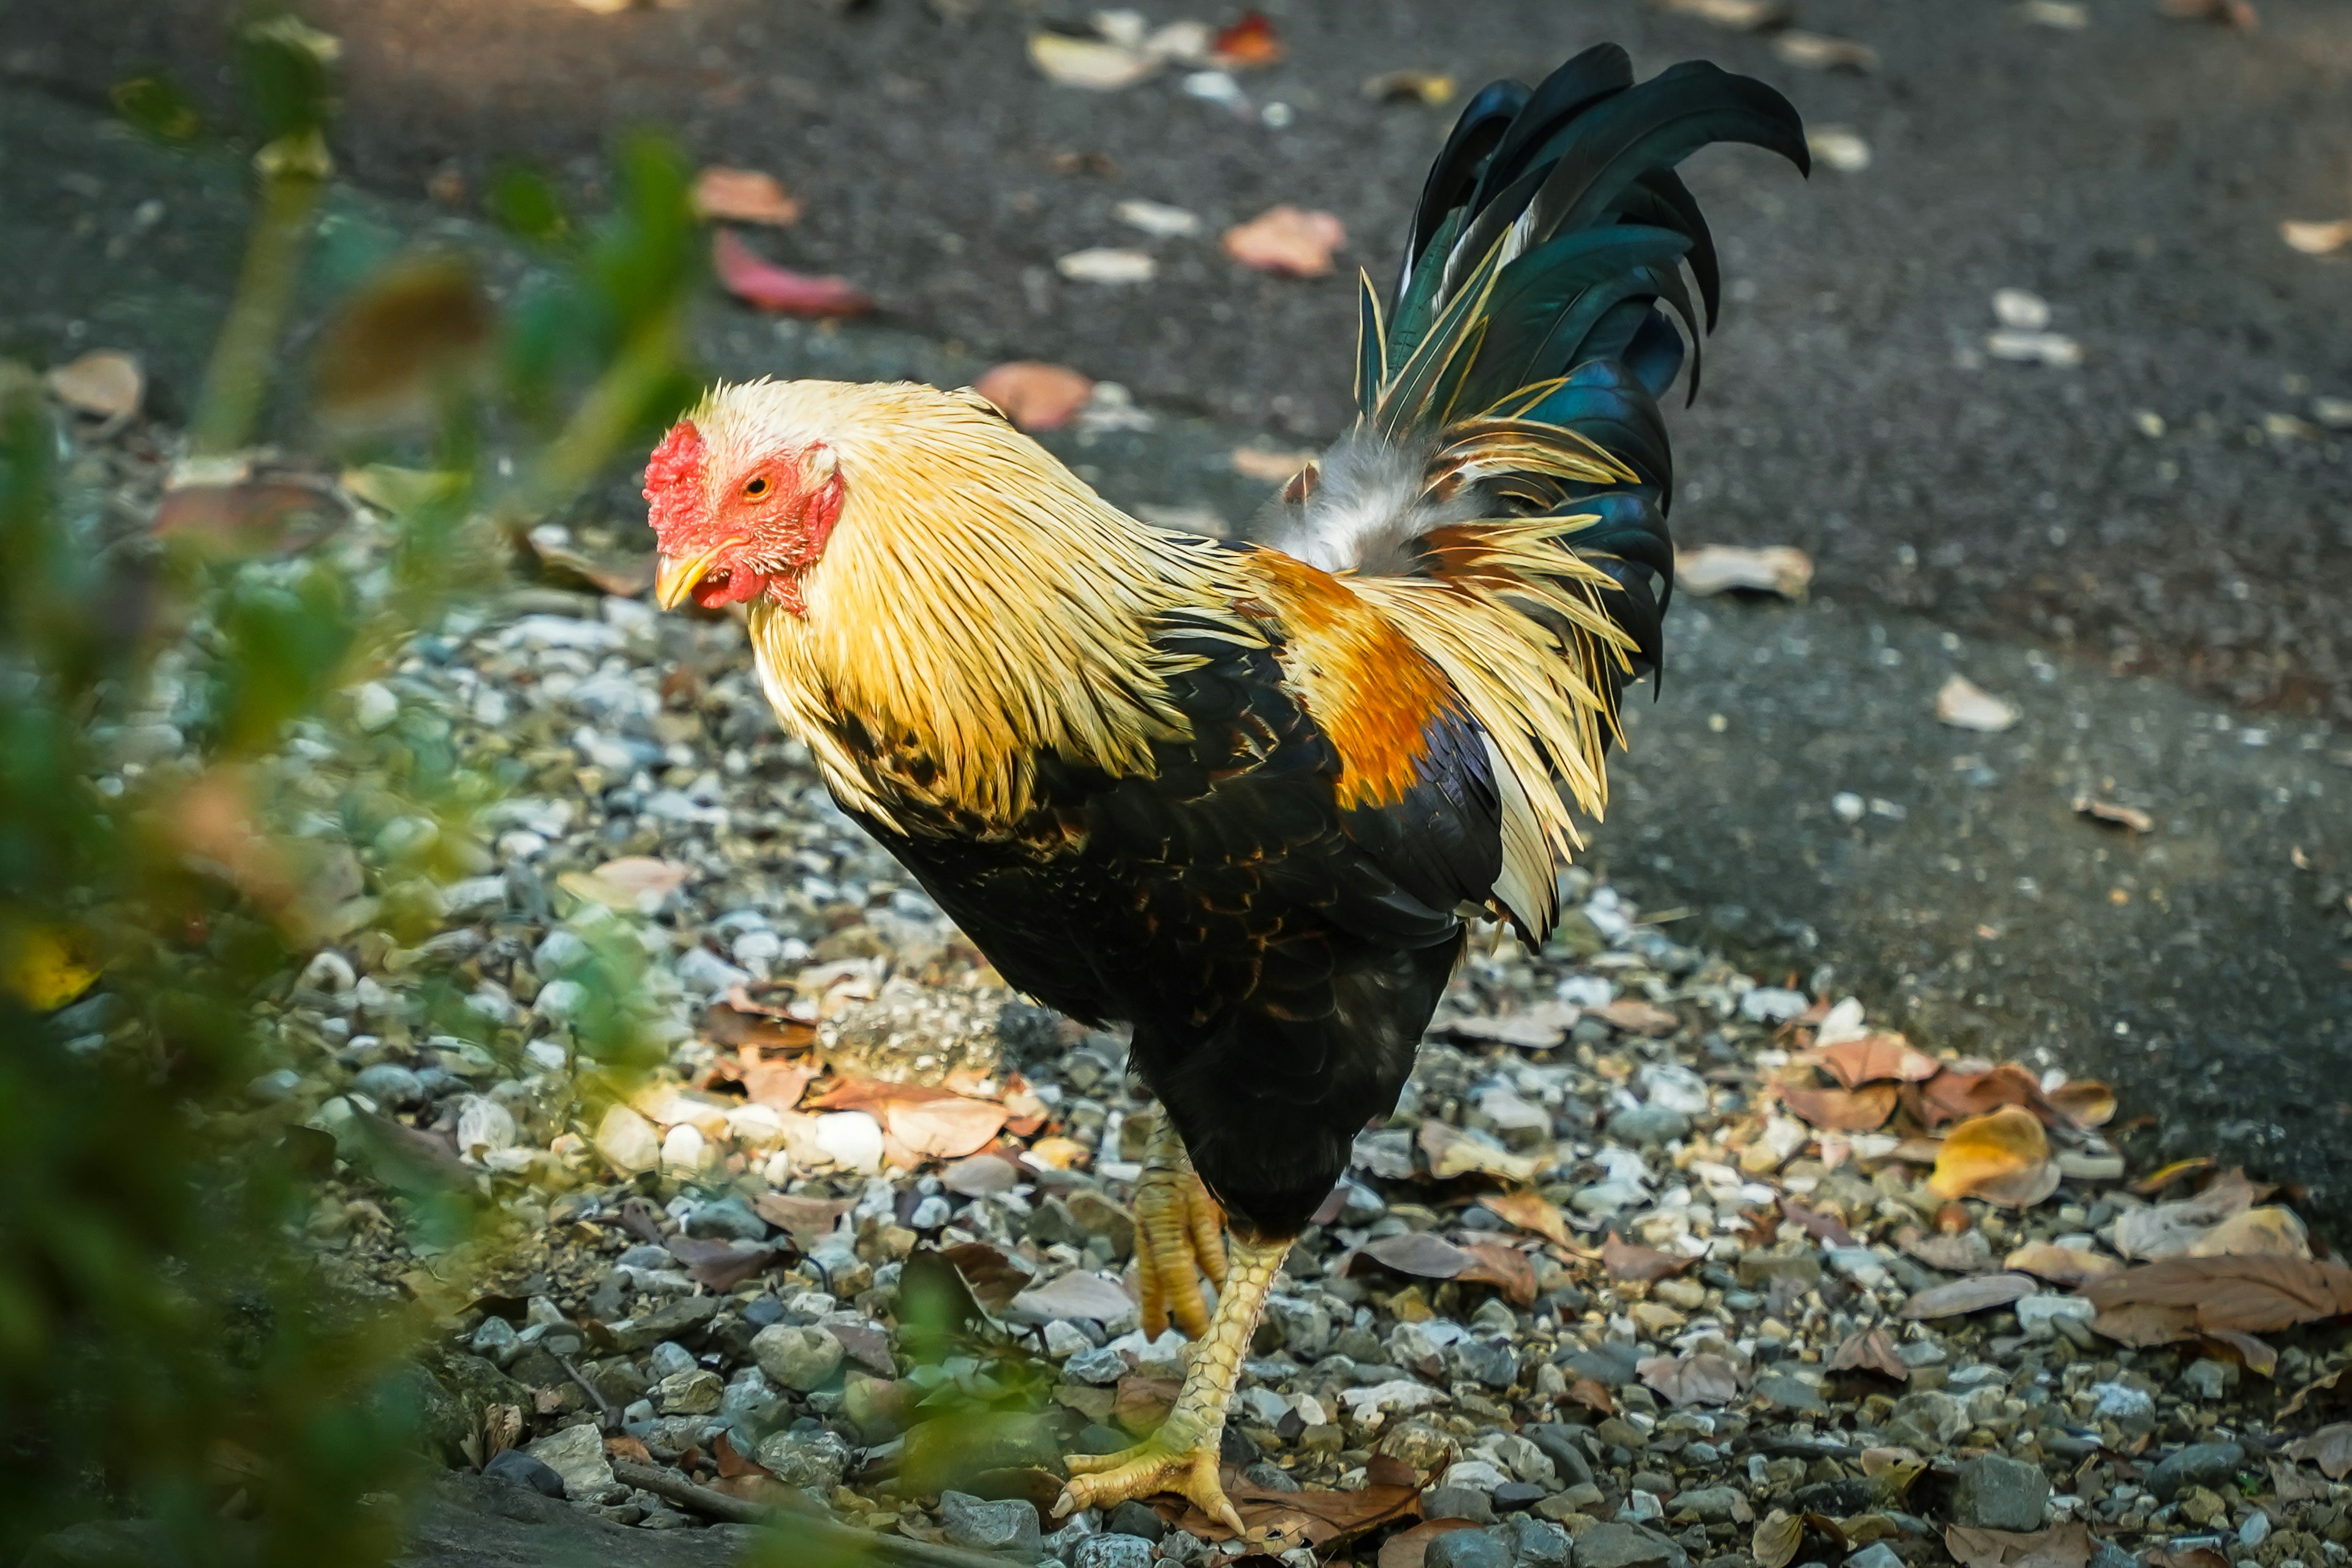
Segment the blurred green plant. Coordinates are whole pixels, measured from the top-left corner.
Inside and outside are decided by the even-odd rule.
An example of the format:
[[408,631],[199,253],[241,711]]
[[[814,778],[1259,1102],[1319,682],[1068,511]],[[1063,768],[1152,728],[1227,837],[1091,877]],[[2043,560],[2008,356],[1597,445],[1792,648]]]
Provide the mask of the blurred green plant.
[[[541,266],[512,310],[501,315],[458,258],[404,258],[341,304],[326,333],[315,386],[327,409],[366,418],[321,427],[387,463],[354,476],[383,550],[243,526],[268,494],[250,453],[261,413],[286,381],[281,351],[325,188],[335,42],[284,13],[246,26],[238,52],[258,185],[254,235],[158,530],[125,537],[59,460],[78,441],[21,368],[0,363],[0,1562],[75,1519],[127,1514],[147,1521],[140,1561],[250,1564],[375,1563],[396,1548],[419,1412],[402,1393],[425,1311],[356,1301],[328,1284],[300,1239],[317,1175],[367,1140],[320,1131],[251,1092],[255,1079],[304,1047],[282,1009],[298,969],[360,910],[393,941],[418,941],[434,923],[430,884],[467,869],[451,848],[503,787],[425,720],[363,733],[346,694],[466,600],[497,585],[508,536],[565,505],[684,401],[680,319],[699,272],[679,159],[650,140],[624,153],[614,213],[575,226],[542,183],[513,175],[509,208],[534,211]],[[593,942],[573,1042],[603,1071],[643,1062],[629,995],[633,943]],[[349,831],[411,816],[450,827],[378,866],[372,894],[325,885],[320,810]],[[158,140],[215,156],[194,101],[159,77],[119,89],[118,110]],[[386,1166],[444,1246],[480,1234],[473,1189]],[[430,1026],[466,1037],[456,997]],[[490,431],[509,432],[510,465],[489,459]]]

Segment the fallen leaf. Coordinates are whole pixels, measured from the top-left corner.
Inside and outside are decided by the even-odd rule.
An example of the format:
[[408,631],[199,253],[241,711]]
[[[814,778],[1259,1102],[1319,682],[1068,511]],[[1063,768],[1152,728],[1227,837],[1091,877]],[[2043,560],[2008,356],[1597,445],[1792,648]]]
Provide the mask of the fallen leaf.
[[1804,552],[1790,545],[1756,547],[1709,545],[1675,552],[1675,588],[1703,598],[1728,592],[1768,594],[1793,600],[1804,599],[1814,574],[1813,561]]
[[2069,1081],[2043,1093],[2043,1099],[2048,1106],[2080,1130],[2103,1126],[2112,1120],[2118,1106],[2112,1087],[2098,1080],[2078,1079]]
[[2352,217],[2328,222],[2287,220],[2279,225],[2282,237],[2291,247],[2306,254],[2322,256],[2330,254],[2352,243]]
[[2311,1255],[2306,1227],[2292,1211],[2273,1205],[2246,1210],[2220,1222],[2192,1241],[2187,1249],[2187,1257],[2275,1256],[2308,1258]]
[[1679,1019],[1672,1011],[1638,998],[1621,997],[1602,1006],[1587,1010],[1587,1014],[1622,1032],[1652,1037],[1672,1033],[1679,1025]]
[[853,1206],[853,1200],[815,1198],[772,1192],[760,1194],[753,1202],[754,1210],[764,1219],[786,1232],[797,1248],[808,1251],[834,1231],[839,1217]]
[[1864,1371],[1878,1373],[1899,1382],[1908,1381],[1911,1368],[1900,1359],[1893,1342],[1883,1328],[1874,1327],[1852,1333],[1834,1352],[1827,1364],[1829,1371]]
[[1118,201],[1114,209],[1114,216],[1120,221],[1159,238],[1184,237],[1197,234],[1202,226],[1198,215],[1186,209],[1139,198],[1130,198]]
[[1947,1199],[1977,1196],[2005,1206],[2024,1207],[2046,1198],[2057,1184],[2057,1171],[2050,1160],[2047,1138],[2041,1120],[2029,1110],[2007,1105],[1989,1114],[1962,1121],[1947,1134],[1927,1184],[1933,1193]]
[[1467,1173],[1486,1173],[1521,1184],[1529,1182],[1547,1163],[1543,1156],[1513,1154],[1490,1141],[1432,1118],[1423,1122],[1417,1140],[1428,1162],[1432,1175],[1442,1180]]
[[1604,1268],[1612,1279],[1651,1282],[1681,1273],[1690,1266],[1691,1260],[1655,1249],[1624,1242],[1612,1230],[1601,1248],[1601,1259]]
[[689,1277],[715,1292],[724,1293],[764,1269],[776,1257],[777,1248],[768,1247],[740,1248],[726,1241],[680,1235],[665,1237],[664,1246],[684,1265]]
[[1779,32],[1772,39],[1773,51],[1780,59],[1803,68],[1826,70],[1840,69],[1859,72],[1874,71],[1879,64],[1876,50],[1855,40],[1795,29]]
[[2191,1307],[2133,1303],[2097,1311],[2090,1324],[2095,1332],[2126,1345],[2145,1348],[2178,1342],[2193,1337],[2196,1332],[2196,1313]]
[[1261,12],[1251,11],[1216,34],[1211,48],[1215,62],[1228,68],[1256,68],[1277,63],[1284,56],[1284,47],[1271,21]]
[[2159,14],[2174,19],[2214,22],[2249,34],[2259,29],[2259,16],[2251,0],[2159,0],[2158,7]]
[[1158,71],[1162,61],[1151,54],[1106,40],[1041,31],[1028,37],[1027,52],[1032,62],[1039,71],[1056,83],[1098,91],[1110,91],[1128,88]]
[[1937,1127],[1946,1122],[1985,1114],[2009,1105],[2039,1111],[2048,1104],[2032,1073],[2011,1062],[1990,1068],[1949,1066],[1906,1097],[1921,1121],[1929,1128]]
[[1882,1083],[1857,1089],[1776,1086],[1774,1092],[1793,1114],[1815,1128],[1844,1132],[1871,1131],[1883,1125],[1895,1110],[1899,1092],[1893,1084]]
[[2217,1163],[2211,1156],[2194,1156],[2171,1162],[2131,1184],[2130,1191],[2140,1196],[2152,1196],[2189,1175],[2213,1168]]
[[655,1462],[650,1453],[640,1439],[624,1433],[607,1435],[604,1442],[604,1451],[609,1457],[628,1459],[640,1463],[651,1465]]
[[79,944],[64,931],[36,926],[18,928],[0,953],[0,987],[33,1012],[47,1013],[67,1005],[86,993],[97,982],[100,971],[79,953]]
[[835,318],[864,314],[872,308],[872,300],[854,284],[839,277],[804,274],[780,267],[756,255],[729,228],[716,230],[712,248],[712,266],[721,286],[737,298],[757,308],[796,316]]
[[1457,1283],[1482,1283],[1496,1286],[1512,1305],[1522,1308],[1531,1306],[1537,1297],[1533,1267],[1526,1254],[1512,1247],[1495,1242],[1466,1239],[1460,1244],[1471,1255],[1472,1262],[1454,1277]]
[[2242,1331],[2229,1330],[2212,1330],[2200,1336],[2207,1346],[2230,1351],[2248,1370],[2264,1377],[2274,1377],[2278,1356],[2276,1350],[2266,1342]]
[[865,1110],[881,1121],[887,1132],[911,1153],[923,1158],[955,1159],[974,1153],[992,1142],[1004,1125],[1007,1113],[1002,1103],[961,1095],[936,1087],[867,1079],[846,1079],[808,1104],[816,1110]]
[[243,558],[263,554],[286,556],[303,551],[338,530],[352,516],[350,507],[333,489],[307,478],[291,476],[253,477],[229,482],[173,482],[165,490],[151,525],[155,535],[194,544],[205,552],[220,557]]
[[1989,693],[1959,675],[1954,674],[1938,689],[1936,700],[1936,717],[1948,726],[1980,732],[1997,733],[2015,726],[2021,714],[2014,705]]
[[2345,1382],[2345,1367],[2314,1380],[2296,1391],[2280,1410],[2278,1419],[2283,1421],[2301,1413],[2308,1406],[2316,1414],[2329,1412],[2338,1408],[2352,1406],[2352,1385]]
[[1347,242],[1344,226],[1337,216],[1328,212],[1301,209],[1286,204],[1274,206],[1255,218],[1226,230],[1221,241],[1223,249],[1235,259],[1257,270],[1300,278],[1318,278],[1333,270],[1332,255]]
[[1534,1191],[1523,1191],[1482,1194],[1478,1201],[1480,1205],[1518,1229],[1538,1235],[1562,1247],[1575,1247],[1577,1244],[1559,1208]]
[[1019,1169],[1013,1162],[996,1154],[980,1153],[954,1162],[941,1173],[940,1180],[945,1189],[961,1195],[974,1197],[992,1195],[1011,1190],[1023,1180]]
[[1653,1356],[1637,1363],[1636,1373],[1649,1387],[1678,1406],[1698,1405],[1723,1405],[1738,1398],[1742,1388],[1737,1369],[1727,1357],[1708,1352],[1686,1356]]
[[1614,1403],[1609,1390],[1595,1379],[1589,1376],[1580,1376],[1571,1384],[1567,1396],[1571,1402],[1593,1410],[1604,1416],[1615,1414]]
[[649,857],[631,856],[607,861],[587,873],[570,873],[559,879],[561,886],[576,896],[624,912],[654,913],[691,875],[690,868],[677,862]]
[[1819,126],[1807,128],[1806,138],[1809,150],[1820,163],[1838,173],[1855,174],[1867,170],[1874,160],[1870,143],[1859,133],[1846,126]]
[[2023,1274],[2001,1273],[1960,1279],[1920,1292],[1908,1299],[1900,1311],[1906,1318],[1920,1320],[1960,1315],[2007,1305],[2037,1292],[2036,1281]]
[[1856,1239],[1840,1219],[1829,1214],[1813,1210],[1792,1198],[1784,1195],[1778,1200],[1783,1215],[1801,1227],[1815,1240],[1834,1247],[1848,1247],[1857,1245]]
[[2263,1332],[2332,1318],[2352,1310],[2352,1268],[2339,1262],[2276,1256],[2174,1258],[2140,1266],[2088,1286],[2084,1292],[2104,1313],[2129,1305],[2192,1309],[2197,1329]]
[[2190,1197],[2125,1212],[2116,1220],[2113,1245],[2126,1259],[2153,1261],[2185,1255],[2210,1229],[2252,1207],[2265,1193],[2235,1170],[2216,1177],[2202,1191]]
[[1021,1290],[1013,1300],[1007,1312],[1015,1319],[1040,1323],[1060,1319],[1081,1319],[1097,1321],[1114,1321],[1134,1311],[1136,1303],[1124,1287],[1105,1276],[1084,1268],[1073,1270],[1046,1284]]
[[2123,827],[2136,835],[2146,834],[2153,830],[2154,819],[2146,810],[2097,799],[2088,795],[2077,795],[2073,801],[2073,811],[2100,822]]
[[[1244,1526],[1244,1539],[1251,1543],[1299,1542],[1323,1552],[1398,1520],[1412,1517],[1419,1510],[1420,1494],[1413,1471],[1391,1457],[1376,1455],[1367,1467],[1365,1486],[1354,1490],[1305,1489],[1288,1492],[1257,1485],[1228,1468],[1220,1478]],[[1178,1528],[1209,1541],[1231,1541],[1231,1531],[1188,1504],[1169,1521]]]
[[1129,248],[1094,247],[1061,256],[1055,262],[1056,270],[1064,277],[1075,281],[1108,285],[1148,283],[1157,273],[1157,262],[1148,253]]
[[1117,1386],[1111,1415],[1112,1423],[1131,1434],[1141,1435],[1163,1424],[1181,1386],[1176,1380],[1130,1374],[1121,1378]]
[[106,419],[127,419],[138,412],[143,397],[144,377],[139,359],[126,352],[97,349],[49,371],[44,380],[51,395],[74,411]]
[[1774,1507],[1757,1525],[1751,1536],[1751,1552],[1761,1568],[1784,1568],[1794,1560],[1804,1536],[1804,1520]]
[[2036,1241],[2011,1252],[2003,1261],[2004,1269],[2030,1274],[2050,1282],[2076,1289],[2123,1271],[2125,1265],[2116,1259],[2079,1248]]
[[2087,1525],[2071,1522],[2036,1532],[2011,1532],[1948,1525],[1944,1531],[1946,1547],[1963,1568],[2085,1568],[2095,1546]]
[[1087,403],[1095,386],[1091,378],[1066,366],[1038,362],[1011,362],[991,368],[974,384],[973,390],[997,406],[1018,429],[1030,432],[1056,429],[1067,424]]
[[1980,1231],[1970,1230],[1956,1235],[1944,1234],[1926,1235],[1908,1226],[1899,1234],[1898,1242],[1906,1253],[1946,1272],[1976,1274],[1993,1271],[1990,1245]]
[[1472,1254],[1432,1233],[1407,1232],[1375,1239],[1360,1249],[1360,1253],[1391,1270],[1417,1278],[1452,1279],[1475,1262]]
[[801,205],[771,175],[763,172],[712,164],[702,169],[695,180],[691,199],[698,215],[706,220],[719,220],[783,226],[796,223],[802,216]]
[[1361,87],[1364,96],[1384,103],[1419,102],[1432,108],[1444,106],[1456,95],[1457,82],[1451,74],[1407,68],[1379,73],[1365,79]]
[[2318,1500],[2328,1497],[2328,1488],[2325,1482],[2316,1480],[2303,1473],[2292,1462],[2265,1461],[2276,1499],[2282,1504]]
[[1727,28],[1753,31],[1783,26],[1792,18],[1792,8],[1783,0],[1656,0],[1663,9],[1696,17]]
[[1934,1078],[1941,1069],[1941,1063],[1911,1047],[1901,1035],[1883,1031],[1840,1041],[1815,1054],[1816,1063],[1849,1089],[1881,1081],[1917,1082]]
[[2287,1446],[2285,1452],[2293,1459],[2315,1463],[2330,1480],[2341,1480],[2352,1472],[2352,1423],[2336,1423],[2318,1429],[2308,1436]]
[[1234,472],[1249,479],[1276,483],[1287,481],[1318,459],[1320,454],[1313,451],[1293,450],[1273,450],[1254,447],[1241,447],[1231,453],[1231,465]]

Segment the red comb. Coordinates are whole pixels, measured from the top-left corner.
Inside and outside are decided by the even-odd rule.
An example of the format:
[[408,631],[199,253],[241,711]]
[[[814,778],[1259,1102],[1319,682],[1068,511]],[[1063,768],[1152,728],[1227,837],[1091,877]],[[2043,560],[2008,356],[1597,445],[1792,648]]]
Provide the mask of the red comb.
[[688,419],[675,425],[648,458],[644,497],[650,506],[649,522],[665,544],[675,531],[692,519],[702,498],[706,445],[697,426]]

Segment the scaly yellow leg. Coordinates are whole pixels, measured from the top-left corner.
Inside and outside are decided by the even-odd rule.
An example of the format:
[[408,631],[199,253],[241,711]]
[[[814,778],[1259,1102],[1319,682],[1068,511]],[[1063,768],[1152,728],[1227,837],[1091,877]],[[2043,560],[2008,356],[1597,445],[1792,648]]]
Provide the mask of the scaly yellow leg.
[[1209,1314],[1197,1281],[1202,1273],[1222,1289],[1227,1276],[1221,1214],[1193,1169],[1181,1139],[1164,1114],[1149,1144],[1134,1202],[1138,1230],[1137,1258],[1141,1294],[1140,1315],[1145,1332],[1154,1339],[1166,1331],[1171,1317],[1186,1337],[1198,1340],[1208,1331]]
[[1106,1508],[1165,1490],[1180,1494],[1239,1534],[1244,1528],[1219,1479],[1218,1462],[1226,1412],[1263,1308],[1292,1241],[1253,1242],[1235,1237],[1225,1282],[1206,1334],[1193,1351],[1180,1394],[1166,1422],[1144,1442],[1108,1456],[1068,1456],[1070,1477],[1053,1511],[1060,1518],[1087,1507]]

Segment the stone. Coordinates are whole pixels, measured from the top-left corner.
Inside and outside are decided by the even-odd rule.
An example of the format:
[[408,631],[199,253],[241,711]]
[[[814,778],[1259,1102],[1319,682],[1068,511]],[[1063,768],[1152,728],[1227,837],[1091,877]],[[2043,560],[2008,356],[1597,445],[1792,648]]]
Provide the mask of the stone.
[[1751,1511],[1744,1490],[1731,1486],[1717,1486],[1681,1491],[1674,1497],[1672,1510],[1676,1518],[1686,1516],[1703,1523],[1745,1522]]
[[1522,1512],[1505,1521],[1498,1532],[1510,1553],[1514,1568],[1569,1568],[1573,1553],[1573,1542],[1567,1531],[1556,1523]]
[[2231,1368],[2228,1363],[2208,1357],[2193,1362],[2180,1375],[2181,1384],[2198,1399],[2208,1402],[2217,1401],[2224,1396],[2231,1381]]
[[818,1151],[835,1164],[851,1172],[871,1174],[880,1170],[886,1154],[881,1125],[872,1115],[862,1111],[840,1111],[819,1114],[814,1122],[814,1142]]
[[1128,1362],[1120,1352],[1108,1346],[1094,1346],[1089,1342],[1088,1348],[1075,1352],[1065,1364],[1063,1372],[1064,1380],[1098,1386],[1115,1385],[1129,1370]]
[[776,1385],[804,1394],[826,1384],[838,1370],[845,1354],[840,1340],[824,1330],[807,1326],[778,1323],[760,1331],[752,1339],[749,1349],[763,1373]]
[[1688,1568],[1689,1558],[1684,1548],[1666,1536],[1637,1525],[1612,1521],[1594,1524],[1575,1538],[1576,1568],[1649,1568],[1657,1564],[1666,1568]]
[[1139,1537],[1152,1542],[1160,1542],[1167,1531],[1167,1526],[1155,1510],[1140,1501],[1129,1500],[1112,1510],[1104,1521],[1105,1532]]
[[2160,1500],[2169,1500],[2189,1486],[2203,1486],[2219,1489],[2227,1484],[2244,1462],[2244,1448],[2233,1442],[2190,1444],[2160,1461],[2148,1475],[2147,1489]]
[[1106,1533],[1079,1539],[1068,1553],[1069,1568],[1150,1568],[1154,1554],[1154,1542],[1137,1535],[1125,1533]]
[[1968,1430],[1970,1421],[1964,1401],[1939,1390],[1927,1390],[1905,1395],[1895,1403],[1888,1426],[1890,1440],[1932,1448],[1946,1445]]
[[597,1152],[623,1175],[633,1175],[654,1170],[661,1161],[662,1143],[659,1132],[648,1120],[628,1106],[616,1104],[608,1109],[598,1126],[593,1142]]
[[1422,1510],[1424,1519],[1463,1519],[1483,1525],[1493,1521],[1492,1501],[1485,1491],[1466,1485],[1444,1485],[1423,1494]]
[[682,1298],[643,1314],[608,1322],[606,1326],[615,1350],[629,1353],[643,1351],[665,1340],[683,1340],[698,1334],[719,1312],[722,1300],[712,1295]]
[[773,1434],[760,1441],[754,1451],[755,1460],[786,1484],[804,1488],[824,1497],[842,1482],[852,1458],[850,1447],[840,1436],[810,1421]]
[[561,1479],[566,1498],[575,1501],[594,1500],[616,1483],[597,1426],[593,1421],[563,1429],[528,1446],[524,1452],[556,1473]]
[[1425,1568],[1512,1568],[1511,1552],[1496,1530],[1460,1530],[1434,1536],[1427,1542],[1422,1559]]
[[671,1373],[654,1385],[651,1394],[658,1409],[668,1415],[707,1415],[718,1411],[725,1395],[725,1385],[716,1372],[698,1367],[691,1370]]
[[1985,1454],[1959,1465],[1951,1493],[1951,1513],[1954,1522],[1965,1527],[2023,1532],[2043,1528],[2051,1490],[2049,1480],[2039,1467],[1997,1454]]
[[543,1461],[521,1450],[509,1448],[498,1453],[483,1468],[483,1475],[509,1481],[551,1498],[563,1498],[566,1494],[565,1481],[558,1472]]
[[1777,1252],[1752,1250],[1742,1254],[1736,1268],[1738,1283],[1751,1289],[1765,1290],[1780,1279],[1790,1279],[1801,1289],[1811,1289],[1819,1285],[1822,1274],[1822,1262],[1819,1255],[1810,1250],[1796,1252]]
[[1879,1541],[1845,1558],[1844,1568],[1906,1568],[1903,1560],[1885,1542]]
[[2031,1339],[2046,1339],[2061,1332],[2061,1319],[2074,1319],[2086,1326],[2097,1313],[2095,1304],[2087,1298],[2053,1293],[2044,1293],[2021,1299],[2011,1305],[2022,1331]]
[[1517,1379],[1517,1355],[1510,1342],[1501,1339],[1463,1341],[1452,1347],[1446,1357],[1456,1378],[1473,1381],[1491,1389],[1508,1389]]
[[684,1230],[691,1237],[727,1240],[765,1241],[771,1227],[740,1197],[731,1196],[698,1205],[685,1222]]
[[425,1097],[425,1086],[419,1075],[409,1068],[392,1062],[379,1062],[362,1070],[352,1081],[351,1089],[387,1109],[404,1109],[420,1103]]
[[1042,1554],[1042,1535],[1036,1509],[1031,1502],[1016,1500],[988,1501],[961,1491],[949,1490],[940,1496],[940,1513],[942,1530],[951,1544],[976,1551],[1003,1552],[1023,1563],[1036,1563]]
[[1683,1111],[1655,1103],[1622,1108],[1609,1117],[1604,1129],[1612,1139],[1634,1146],[1668,1143],[1685,1137],[1690,1131],[1691,1121]]
[[1123,1260],[1133,1254],[1136,1221],[1130,1209],[1091,1189],[1080,1189],[1070,1194],[1066,1201],[1070,1222],[1082,1237],[1104,1238],[1114,1260]]

